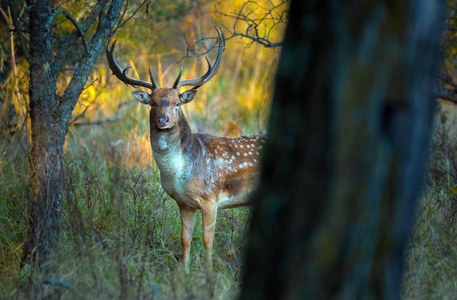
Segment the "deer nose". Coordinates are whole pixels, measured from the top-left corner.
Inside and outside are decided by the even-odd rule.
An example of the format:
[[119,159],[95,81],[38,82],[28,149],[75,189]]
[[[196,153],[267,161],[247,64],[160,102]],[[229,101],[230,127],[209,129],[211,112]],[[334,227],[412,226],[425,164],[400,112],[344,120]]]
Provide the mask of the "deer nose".
[[158,119],[158,122],[160,126],[165,126],[169,124],[169,117],[167,115],[163,114],[161,114]]

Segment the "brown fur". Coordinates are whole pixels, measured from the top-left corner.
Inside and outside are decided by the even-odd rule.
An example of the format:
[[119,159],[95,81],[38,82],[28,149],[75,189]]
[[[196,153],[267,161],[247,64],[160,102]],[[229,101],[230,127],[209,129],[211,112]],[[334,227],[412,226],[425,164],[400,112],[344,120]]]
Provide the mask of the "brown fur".
[[[165,88],[153,90],[151,95],[141,94],[141,100],[148,96],[151,107],[150,118],[151,147],[155,159],[160,171],[162,187],[178,204],[181,213],[182,225],[183,263],[186,267],[189,261],[190,243],[192,239],[195,209],[202,209],[203,239],[207,254],[208,263],[211,264],[211,253],[215,223],[218,209],[230,208],[248,205],[248,196],[256,182],[258,174],[258,164],[259,156],[264,140],[264,136],[245,136],[236,138],[220,137],[206,134],[192,133],[186,118],[180,106],[184,103],[179,100],[186,98],[185,103],[190,102],[196,94],[195,90],[188,91],[185,98],[174,89]],[[165,125],[164,119],[168,120]]]

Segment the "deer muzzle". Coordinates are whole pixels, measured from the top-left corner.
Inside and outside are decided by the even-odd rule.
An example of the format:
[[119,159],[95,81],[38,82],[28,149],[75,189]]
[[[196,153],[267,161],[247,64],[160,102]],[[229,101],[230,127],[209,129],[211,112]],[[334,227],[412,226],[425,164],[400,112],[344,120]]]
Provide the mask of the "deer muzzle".
[[163,114],[161,114],[158,118],[158,126],[160,129],[164,129],[169,127],[170,123],[169,117],[167,115]]

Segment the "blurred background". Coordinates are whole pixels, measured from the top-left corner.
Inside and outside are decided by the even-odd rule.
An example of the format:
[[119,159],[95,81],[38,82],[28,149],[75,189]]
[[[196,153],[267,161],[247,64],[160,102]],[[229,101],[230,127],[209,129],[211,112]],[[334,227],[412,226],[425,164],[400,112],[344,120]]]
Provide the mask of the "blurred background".
[[[133,66],[128,76],[149,80],[148,67],[151,67],[160,86],[170,87],[178,75],[180,67],[184,67],[183,79],[199,77],[206,72],[207,66],[204,55],[214,62],[217,52],[214,48],[217,37],[214,25],[219,26],[227,39],[227,45],[218,74],[198,93],[198,97],[184,109],[194,131],[231,136],[259,133],[264,133],[271,93],[273,89],[273,77],[280,47],[266,47],[242,35],[253,34],[252,22],[259,23],[255,30],[270,43],[280,42],[284,28],[286,4],[282,1],[258,1],[254,2],[238,1],[179,1],[146,1],[131,19],[116,31],[111,41],[118,40],[115,56],[121,67]],[[75,121],[68,131],[66,151],[69,155],[76,149],[85,148],[94,152],[101,151],[113,145],[124,151],[123,155],[130,165],[137,164],[144,166],[152,163],[148,142],[148,107],[137,104],[130,93],[135,89],[126,86],[110,73],[104,53],[102,53],[74,112]],[[2,37],[3,41],[0,56],[1,77],[2,83],[0,98],[0,128],[3,135],[17,135],[18,131],[27,129],[23,126],[26,113],[24,104],[27,100],[27,64],[23,58],[16,37],[11,35],[7,27],[8,15],[4,15]],[[84,17],[85,1],[62,1],[61,5],[78,16]],[[59,26],[54,30],[57,36],[74,31],[74,26],[63,16],[58,16]],[[62,93],[72,76],[72,66],[69,60],[68,72],[60,78],[58,90]],[[127,16],[135,11],[144,1],[130,1]],[[81,55],[81,45],[74,45],[74,56]]]

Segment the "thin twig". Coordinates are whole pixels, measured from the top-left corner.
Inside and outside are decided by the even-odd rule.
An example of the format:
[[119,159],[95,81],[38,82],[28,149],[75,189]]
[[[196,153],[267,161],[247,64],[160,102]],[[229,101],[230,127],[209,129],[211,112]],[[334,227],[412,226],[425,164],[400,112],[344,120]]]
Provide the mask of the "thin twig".
[[121,16],[118,21],[117,24],[119,25],[122,21],[123,20],[126,13],[128,9],[129,5],[129,0],[127,0],[126,5],[125,3],[124,9]]
[[126,102],[122,102],[119,104],[115,114],[115,117],[113,118],[104,119],[100,120],[87,122],[79,123],[74,123],[74,122],[80,119],[86,111],[88,107],[87,105],[85,109],[85,110],[72,121],[69,125],[74,124],[74,126],[83,126],[100,125],[117,122],[121,120],[120,115],[120,109],[124,106],[131,102],[124,101]]
[[95,125],[97,126],[105,124],[112,123],[120,121],[120,118],[116,117],[117,118],[105,119],[81,123],[74,123],[74,126],[90,126]]
[[69,123],[67,127],[68,127],[78,120],[82,118],[85,114],[85,112],[86,112],[88,108],[89,107],[83,104],[80,105],[83,105],[85,107],[84,111],[76,117],[75,116],[74,120]]
[[[230,39],[237,36],[251,40],[247,45],[248,46],[254,43],[258,43],[268,48],[274,48],[282,46],[283,42],[274,42],[270,40],[271,32],[279,25],[285,25],[286,21],[287,8],[283,6],[288,4],[289,0],[285,0],[275,6],[270,0],[270,7],[260,5],[260,4],[254,1],[246,1],[238,11],[233,13],[227,13],[219,11],[214,12],[224,17],[236,20],[233,24],[231,29],[224,25],[223,26],[231,35],[225,39]],[[240,23],[248,23],[245,32],[241,32],[237,29]],[[259,33],[259,26],[264,27],[264,34]],[[251,5],[255,5],[253,9],[250,9]],[[268,20],[269,24],[266,23]]]
[[[122,27],[131,19],[135,16],[138,11],[147,1],[148,0],[144,0],[137,8],[132,14],[132,15],[123,22],[116,27],[112,32],[113,35],[118,29]],[[124,17],[124,16],[125,15],[121,16]],[[122,19],[119,20],[122,21]]]
[[[207,38],[203,38],[198,40],[192,45],[187,45],[187,47],[184,51],[186,52],[186,55],[180,58],[180,59],[175,63],[178,64],[183,60],[187,58],[194,58],[206,55],[210,53],[214,48],[218,48],[218,38],[213,37],[209,37]],[[197,52],[194,50],[197,46],[198,44],[202,44],[203,42],[209,40],[213,40],[211,39],[215,39],[216,41],[212,46],[208,48],[204,47],[206,51],[201,52],[196,54],[190,54],[188,53],[193,53]],[[224,41],[229,39],[224,37]],[[184,39],[186,39],[185,32],[184,35]]]

